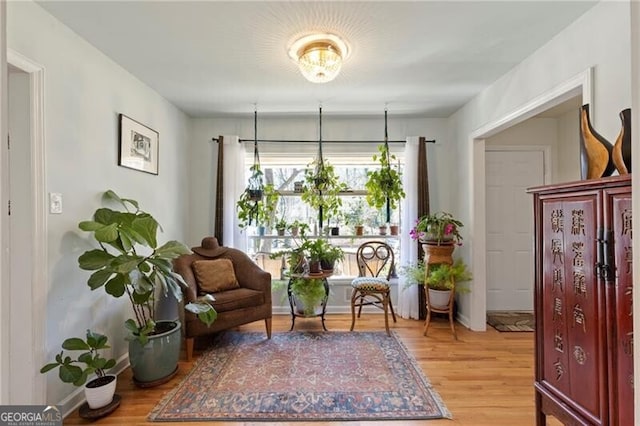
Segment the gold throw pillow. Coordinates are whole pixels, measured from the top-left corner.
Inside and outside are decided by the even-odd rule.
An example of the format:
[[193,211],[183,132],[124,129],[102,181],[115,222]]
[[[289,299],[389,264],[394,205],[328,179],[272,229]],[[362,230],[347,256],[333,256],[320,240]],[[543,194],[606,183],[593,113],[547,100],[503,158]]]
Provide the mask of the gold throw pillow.
[[216,259],[214,260],[198,260],[193,262],[192,266],[198,285],[200,291],[208,293],[212,293],[239,288],[239,284],[235,275],[231,259]]

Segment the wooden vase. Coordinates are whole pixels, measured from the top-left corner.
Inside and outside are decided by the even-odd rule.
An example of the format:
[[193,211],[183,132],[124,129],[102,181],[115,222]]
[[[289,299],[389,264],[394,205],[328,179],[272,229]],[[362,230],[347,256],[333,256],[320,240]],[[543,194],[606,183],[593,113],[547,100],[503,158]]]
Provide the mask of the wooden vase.
[[589,104],[586,104],[581,107],[580,124],[581,173],[582,179],[596,179],[605,176],[611,175],[615,169],[612,159],[612,153],[613,147],[606,139],[593,129],[590,119],[589,112]]
[[613,162],[620,175],[631,173],[631,109],[628,108],[620,112],[619,116],[621,120],[621,129],[613,148],[612,157]]

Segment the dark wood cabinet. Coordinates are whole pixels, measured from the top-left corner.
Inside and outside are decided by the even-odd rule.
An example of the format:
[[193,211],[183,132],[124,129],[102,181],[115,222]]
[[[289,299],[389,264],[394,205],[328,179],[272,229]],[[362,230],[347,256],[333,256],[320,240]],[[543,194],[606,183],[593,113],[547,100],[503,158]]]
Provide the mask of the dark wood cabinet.
[[535,307],[536,327],[535,344],[536,373],[535,381],[537,426],[546,425],[546,415],[552,415],[566,424],[605,425],[633,425],[633,370],[632,281],[631,178],[627,175],[529,189],[534,198],[535,236]]

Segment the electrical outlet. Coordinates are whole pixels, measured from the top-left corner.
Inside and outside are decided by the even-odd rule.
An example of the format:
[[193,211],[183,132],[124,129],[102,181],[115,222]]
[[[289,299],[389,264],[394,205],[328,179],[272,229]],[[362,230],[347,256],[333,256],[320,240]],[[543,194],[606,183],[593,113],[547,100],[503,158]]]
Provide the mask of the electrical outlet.
[[62,194],[60,193],[49,193],[49,209],[51,214],[61,214],[62,212]]

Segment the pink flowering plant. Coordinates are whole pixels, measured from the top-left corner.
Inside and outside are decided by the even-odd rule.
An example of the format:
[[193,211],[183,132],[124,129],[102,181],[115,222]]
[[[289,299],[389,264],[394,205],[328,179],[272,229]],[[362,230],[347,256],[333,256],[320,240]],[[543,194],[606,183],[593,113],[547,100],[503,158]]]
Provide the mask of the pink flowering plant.
[[410,235],[413,240],[428,241],[436,242],[437,244],[453,242],[461,246],[462,237],[458,231],[464,225],[459,220],[455,219],[451,213],[445,212],[438,212],[436,213],[423,216],[416,221],[415,225],[410,231]]

